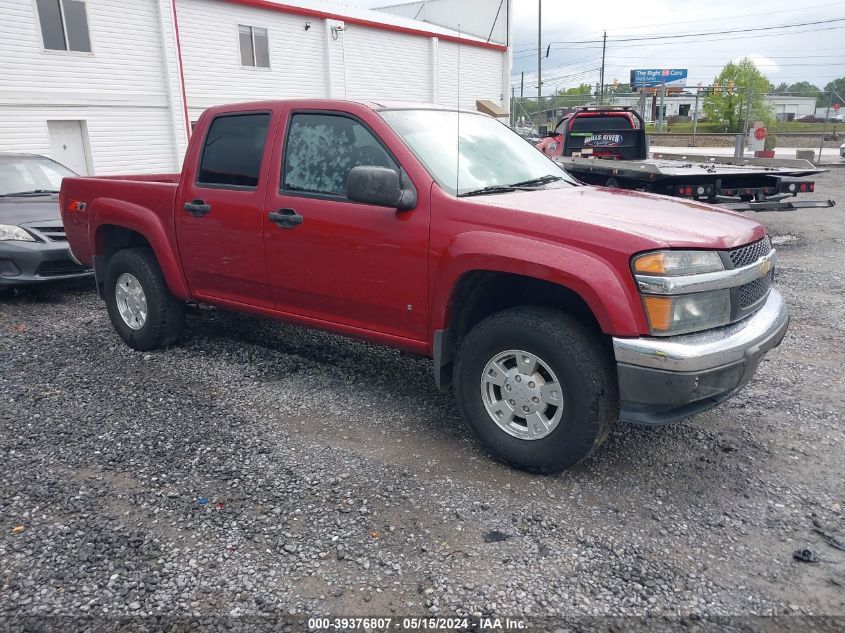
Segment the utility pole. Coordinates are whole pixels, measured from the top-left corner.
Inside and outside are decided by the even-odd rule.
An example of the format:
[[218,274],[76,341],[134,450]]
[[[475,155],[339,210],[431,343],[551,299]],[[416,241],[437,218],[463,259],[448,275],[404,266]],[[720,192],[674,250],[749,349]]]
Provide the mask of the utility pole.
[[665,82],[660,84],[659,97],[658,116],[658,120],[657,131],[663,132],[664,117],[665,105]]
[[822,132],[820,139],[818,158],[816,164],[821,165],[823,146],[824,148],[825,130],[829,116],[833,94],[833,88],[830,89],[828,96],[828,103],[825,117],[825,121],[823,125]]
[[697,87],[695,97],[695,103],[693,117],[693,129],[692,146],[695,147],[696,145],[697,123],[698,121],[698,113],[699,93],[699,89]]
[[541,119],[542,97],[541,61],[542,59],[542,0],[538,0],[538,36],[537,59],[537,94],[538,98],[537,103],[537,129],[539,134],[540,123]]
[[600,106],[603,105],[603,101],[605,78],[605,63],[606,43],[607,35],[605,30],[603,37],[602,56],[602,61],[600,75],[600,81],[599,104]]
[[740,157],[744,157],[745,147],[745,142],[749,124],[749,120],[751,112],[753,91],[753,87],[749,86],[748,100],[744,119],[740,149]]

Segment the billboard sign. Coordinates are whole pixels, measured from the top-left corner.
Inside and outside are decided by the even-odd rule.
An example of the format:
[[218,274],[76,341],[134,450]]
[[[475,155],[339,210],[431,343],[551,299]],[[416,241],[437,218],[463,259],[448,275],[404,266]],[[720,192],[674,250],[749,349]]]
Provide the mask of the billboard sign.
[[632,88],[655,88],[663,84],[669,87],[682,87],[686,85],[688,73],[688,69],[632,69],[630,72],[630,84]]

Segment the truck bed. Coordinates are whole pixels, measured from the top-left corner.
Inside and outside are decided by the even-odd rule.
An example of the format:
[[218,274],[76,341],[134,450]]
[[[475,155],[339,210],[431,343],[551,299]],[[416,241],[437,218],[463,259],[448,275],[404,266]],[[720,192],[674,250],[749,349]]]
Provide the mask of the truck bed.
[[65,221],[65,228],[68,239],[74,246],[72,255],[84,265],[92,267],[97,235],[89,232],[89,223],[96,227],[98,214],[105,209],[110,215],[119,214],[122,218],[122,225],[128,228],[141,227],[139,217],[142,210],[151,210],[160,221],[160,230],[175,244],[175,228],[173,224],[173,209],[181,174],[119,175],[96,177],[64,178],[59,202],[62,209],[68,209],[72,202],[79,201],[87,205],[84,213],[68,212]]

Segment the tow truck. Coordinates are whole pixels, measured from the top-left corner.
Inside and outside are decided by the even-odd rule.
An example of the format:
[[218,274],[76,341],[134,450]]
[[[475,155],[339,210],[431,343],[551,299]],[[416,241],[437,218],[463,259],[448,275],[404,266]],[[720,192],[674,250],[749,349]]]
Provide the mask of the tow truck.
[[655,193],[719,205],[734,211],[783,211],[807,208],[828,208],[835,205],[834,200],[796,200],[799,194],[814,192],[815,182],[806,178],[826,171],[803,159],[758,159],[659,153],[650,158],[644,119],[637,111],[627,106],[617,107],[582,107],[565,115],[556,126],[554,133],[540,140],[536,147],[575,177],[587,184]]

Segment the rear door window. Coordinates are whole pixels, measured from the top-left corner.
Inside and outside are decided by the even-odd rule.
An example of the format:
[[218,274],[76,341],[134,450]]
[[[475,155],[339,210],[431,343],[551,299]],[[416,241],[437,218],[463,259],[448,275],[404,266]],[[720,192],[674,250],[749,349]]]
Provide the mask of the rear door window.
[[197,180],[198,185],[222,188],[243,189],[256,189],[259,183],[261,166],[270,118],[270,113],[249,113],[217,116],[210,125],[203,148]]

